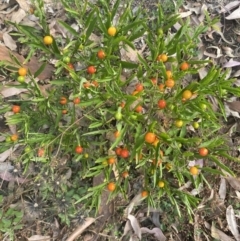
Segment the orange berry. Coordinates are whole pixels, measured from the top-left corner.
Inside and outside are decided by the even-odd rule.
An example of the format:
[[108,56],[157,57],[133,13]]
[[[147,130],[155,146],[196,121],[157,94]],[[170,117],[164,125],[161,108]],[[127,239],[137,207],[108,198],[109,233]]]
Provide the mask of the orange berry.
[[46,151],[42,148],[39,148],[38,151],[37,155],[39,156],[37,157],[43,157],[45,152]]
[[94,74],[96,72],[96,68],[93,66],[89,66],[87,69],[87,73],[92,74]]
[[80,103],[80,99],[81,98],[77,97],[73,99],[73,102],[75,105]]
[[103,50],[99,50],[97,54],[98,58],[100,59],[104,59],[106,56],[105,52]]
[[12,110],[15,114],[20,112],[21,110],[20,106],[16,105],[13,105],[12,108]]
[[120,156],[121,154],[122,148],[121,147],[117,147],[115,151],[116,155]]
[[169,70],[167,70],[166,73],[168,79],[171,79],[172,77],[173,76],[171,71]]
[[109,182],[111,183],[108,183],[107,187],[108,191],[113,192],[116,188],[116,186],[114,182]]
[[86,88],[87,88],[91,87],[91,83],[89,81],[85,81],[87,82],[83,83],[83,87]]
[[76,146],[75,149],[75,153],[80,154],[83,152],[83,148],[80,146]]
[[99,85],[99,83],[95,80],[91,82],[93,83],[92,84],[97,88]]
[[166,87],[170,88],[174,87],[175,83],[176,82],[172,79],[169,79],[165,81],[165,83]]
[[153,144],[156,139],[156,135],[154,133],[150,132],[149,132],[145,134],[145,138],[144,138],[146,143],[152,144],[152,142]]
[[147,193],[149,192],[145,190],[141,192],[141,195],[143,198],[148,196],[149,193]]
[[199,170],[198,169],[196,166],[192,166],[192,168],[191,166],[189,170],[192,175],[198,175]]
[[135,90],[139,92],[143,90],[144,88],[144,87],[140,82],[138,85],[137,83]]
[[161,83],[160,85],[159,83],[159,87],[158,85],[160,92],[164,92],[165,85]]
[[109,165],[111,165],[115,163],[116,162],[115,158],[111,157],[107,160],[107,161]]
[[127,178],[129,175],[128,171],[124,171],[122,174],[123,179],[124,178]]
[[123,158],[127,158],[129,156],[129,152],[128,149],[124,148],[123,148],[120,153],[120,156]]
[[187,62],[184,62],[180,64],[180,68],[183,72],[184,71],[188,70],[190,66]]
[[203,147],[201,148],[199,148],[198,153],[199,151],[199,155],[203,157],[207,156],[209,152],[207,148]]
[[143,107],[140,105],[136,107],[135,110],[136,112],[141,113],[143,111]]
[[67,114],[69,112],[65,109],[63,109],[62,112],[62,114]]
[[22,67],[18,69],[18,72],[19,76],[26,76],[27,72],[27,69],[23,67]]
[[120,136],[120,132],[119,131],[115,131],[114,133],[114,137],[117,138]]
[[168,60],[168,56],[165,54],[160,54],[159,56],[158,54],[157,61],[167,62],[166,61]]
[[125,106],[125,102],[121,102],[120,105],[120,107],[124,108]]
[[161,99],[163,100],[159,100],[158,102],[158,106],[160,109],[164,109],[165,108],[167,104],[165,100]]
[[190,90],[185,90],[182,94],[182,99],[186,100],[185,101],[191,98],[193,94],[192,93]]
[[61,97],[59,102],[60,102],[61,105],[66,105],[67,104],[67,100],[66,97]]
[[18,140],[18,135],[16,134],[13,135],[12,134],[10,138],[12,139],[10,140],[14,142]]
[[151,81],[153,85],[157,85],[157,78],[151,78]]

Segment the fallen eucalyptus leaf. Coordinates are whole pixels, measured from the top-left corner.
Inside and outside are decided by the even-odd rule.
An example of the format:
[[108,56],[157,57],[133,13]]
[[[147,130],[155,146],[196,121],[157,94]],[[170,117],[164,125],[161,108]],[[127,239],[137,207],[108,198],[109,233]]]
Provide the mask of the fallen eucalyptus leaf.
[[156,240],[161,241],[165,241],[166,239],[166,238],[160,228],[154,228],[151,230],[145,227],[142,227],[141,230],[142,234],[145,233],[153,234],[156,239]]
[[226,217],[229,228],[234,237],[235,237],[236,241],[240,241],[240,235],[239,233],[237,224],[235,216],[234,211],[231,205],[227,207],[226,213]]

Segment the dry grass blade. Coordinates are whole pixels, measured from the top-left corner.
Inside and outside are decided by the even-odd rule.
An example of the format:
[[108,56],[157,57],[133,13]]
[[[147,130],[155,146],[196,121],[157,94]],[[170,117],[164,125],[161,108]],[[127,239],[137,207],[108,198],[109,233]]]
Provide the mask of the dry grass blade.
[[28,241],[50,241],[51,240],[50,236],[35,235],[31,236],[29,239],[28,237]]
[[95,220],[94,218],[89,217],[87,218],[86,218],[84,223],[77,228],[75,230],[66,241],[72,241],[76,239],[86,228],[92,224]]

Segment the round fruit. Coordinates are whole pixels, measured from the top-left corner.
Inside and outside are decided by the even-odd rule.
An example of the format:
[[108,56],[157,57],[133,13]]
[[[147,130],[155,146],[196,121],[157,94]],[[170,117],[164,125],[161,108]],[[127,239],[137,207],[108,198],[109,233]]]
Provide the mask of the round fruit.
[[42,148],[39,148],[38,151],[37,156],[39,157],[43,157],[45,152],[46,151]]
[[44,44],[47,45],[51,45],[53,42],[53,38],[50,36],[45,36],[43,40]]
[[87,68],[87,72],[90,74],[94,74],[96,72],[96,68],[94,66],[90,66]]
[[12,108],[12,110],[15,114],[20,112],[21,111],[21,107],[17,105],[13,105]]
[[124,108],[125,106],[125,102],[121,102],[120,105],[121,108]]
[[80,103],[80,99],[81,98],[77,97],[73,99],[73,102],[75,105]]
[[192,96],[192,92],[189,90],[185,90],[182,94],[182,98],[186,100],[190,99]]
[[115,151],[116,155],[120,156],[121,154],[122,148],[121,147],[117,147]]
[[199,127],[199,123],[198,122],[194,122],[193,125],[194,129],[198,129]]
[[22,67],[18,69],[18,72],[19,76],[26,76],[27,72],[27,69],[23,67]]
[[108,183],[107,187],[108,191],[113,192],[116,188],[116,186],[114,182],[109,182],[111,183]]
[[168,79],[171,79],[172,77],[173,76],[171,71],[169,70],[167,70],[166,73]]
[[67,100],[66,97],[61,97],[59,103],[62,105],[66,105],[67,104]]
[[166,61],[168,60],[168,56],[165,54],[160,54],[159,56],[158,54],[157,61],[167,62]]
[[180,69],[184,71],[188,70],[190,66],[187,62],[183,62],[182,64],[181,62]]
[[122,158],[126,158],[129,157],[129,151],[125,148],[123,148],[120,153],[120,155]]
[[143,197],[147,197],[148,195],[148,191],[145,190],[141,192],[141,196]]
[[18,76],[17,81],[20,83],[24,83],[25,81],[25,77],[23,76]]
[[104,59],[106,56],[105,52],[103,50],[99,50],[97,54],[98,58],[100,59]]
[[169,79],[165,81],[165,83],[166,87],[171,88],[173,88],[175,84],[175,81],[173,79]]
[[18,140],[18,135],[14,134],[13,136],[12,134],[10,138],[12,139],[10,140],[14,142]]
[[201,102],[200,107],[204,112],[207,108],[207,105],[203,103],[202,104]]
[[111,165],[115,163],[116,162],[115,158],[112,157],[107,160],[107,161],[109,165]]
[[189,170],[192,175],[198,175],[198,171],[199,171],[197,167],[196,166],[192,166],[192,168],[191,166]]
[[118,30],[114,27],[112,26],[108,28],[108,31],[107,31],[110,36],[115,36],[117,31]]
[[159,87],[158,85],[160,92],[164,92],[165,85],[161,83],[160,85],[159,83]]
[[68,64],[68,62],[69,64],[71,60],[70,57],[66,56],[63,58],[63,62]]
[[67,114],[69,112],[65,109],[63,109],[62,112],[62,114]]
[[153,85],[157,85],[157,78],[151,78],[151,81]]
[[75,149],[75,153],[80,154],[83,152],[83,148],[80,146],[76,146]]
[[140,82],[138,85],[137,83],[135,90],[139,92],[143,90],[144,88],[142,84]]
[[117,132],[114,132],[114,137],[117,138],[120,136],[120,132],[119,131],[115,131]]
[[124,171],[122,174],[123,179],[124,178],[127,178],[129,175],[128,171]]
[[164,109],[165,108],[167,104],[165,100],[161,99],[163,100],[159,100],[158,102],[158,106],[160,109]]
[[152,142],[153,144],[156,139],[156,135],[154,133],[150,132],[149,132],[145,134],[145,138],[144,138],[146,143],[152,144]]
[[176,120],[174,123],[176,127],[181,128],[183,125],[183,121],[181,120]]
[[166,185],[165,184],[163,181],[159,181],[158,184],[159,187],[162,188]]
[[73,64],[72,63],[68,63],[67,65],[69,69],[74,70],[75,69]]
[[120,112],[116,112],[115,117],[116,120],[121,120],[122,118],[122,113]]
[[207,148],[203,147],[201,148],[199,148],[198,153],[199,151],[199,155],[203,157],[207,156],[209,151],[208,150]]
[[26,153],[32,152],[30,151],[32,150],[30,146],[26,146],[24,150],[25,154]]
[[143,107],[140,105],[136,107],[135,110],[136,112],[141,113],[143,111]]

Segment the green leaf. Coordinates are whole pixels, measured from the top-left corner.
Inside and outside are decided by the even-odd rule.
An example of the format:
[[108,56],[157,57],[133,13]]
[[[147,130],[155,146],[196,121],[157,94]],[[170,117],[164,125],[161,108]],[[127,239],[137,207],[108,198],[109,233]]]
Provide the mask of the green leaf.
[[76,37],[80,36],[79,35],[79,33],[74,29],[66,23],[60,20],[57,21],[67,30],[73,35]]
[[89,37],[93,31],[97,21],[98,20],[97,17],[93,17],[93,15],[95,12],[94,10],[90,15],[92,16],[91,19],[90,25],[88,27],[86,33],[86,39],[87,41]]
[[47,63],[46,62],[42,64],[36,72],[35,71],[34,78],[35,78],[41,74],[45,68]]

